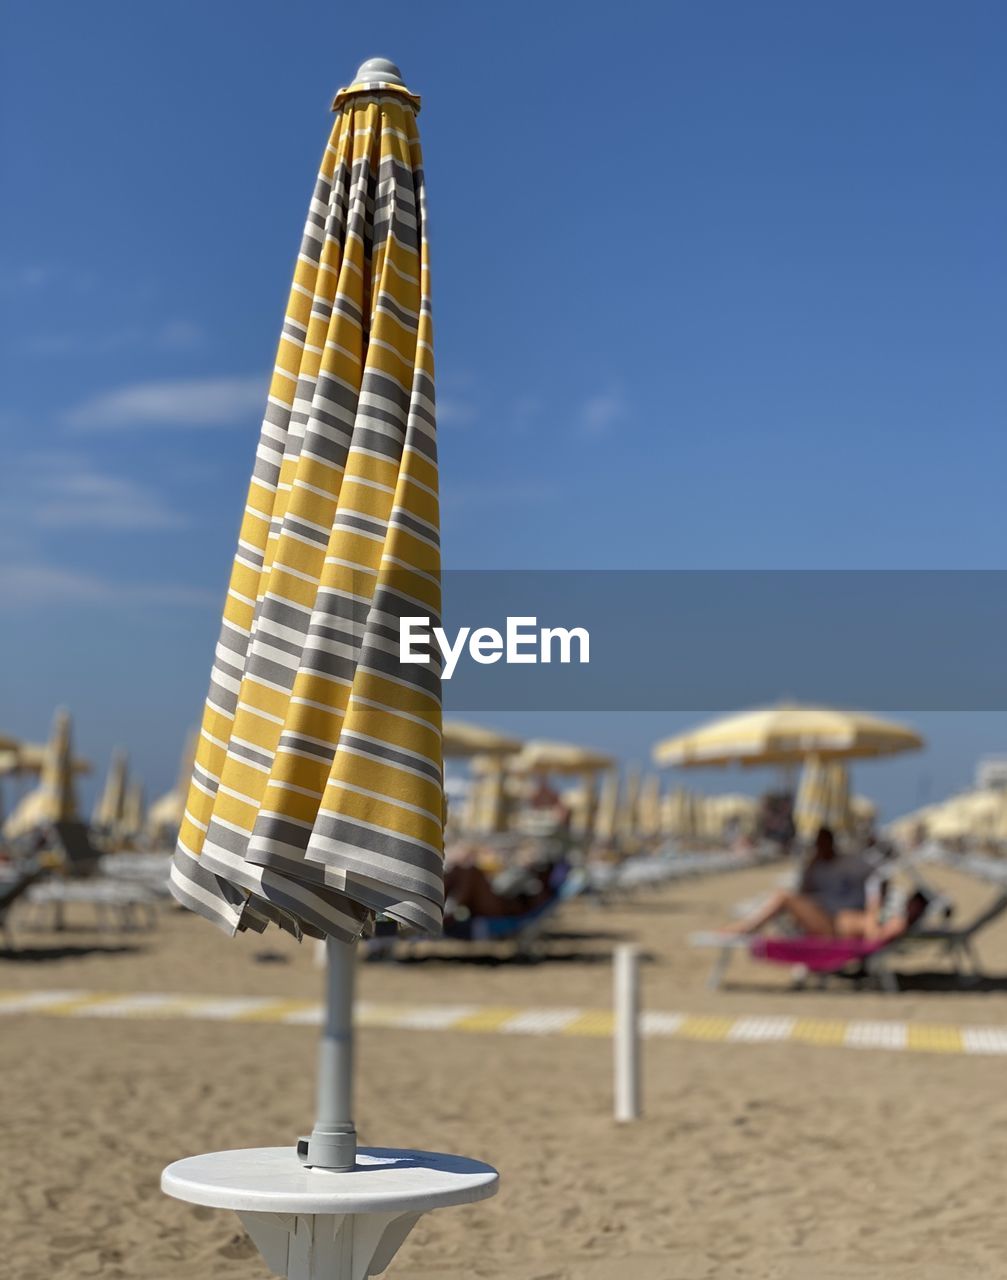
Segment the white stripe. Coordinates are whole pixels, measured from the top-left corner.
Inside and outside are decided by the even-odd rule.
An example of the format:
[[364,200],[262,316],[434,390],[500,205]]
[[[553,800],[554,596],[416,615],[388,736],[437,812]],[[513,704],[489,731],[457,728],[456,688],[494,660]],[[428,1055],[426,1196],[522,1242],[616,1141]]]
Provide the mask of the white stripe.
[[906,1049],[907,1040],[907,1024],[896,1022],[872,1021],[855,1021],[848,1024],[843,1042],[847,1047],[866,1048],[882,1048],[894,1050]]
[[788,1039],[793,1029],[796,1019],[791,1016],[776,1017],[768,1016],[766,1017],[743,1017],[738,1019],[731,1029],[727,1038],[731,1041],[748,1042],[779,1041]]
[[582,1011],[575,1008],[548,1009],[528,1010],[508,1020],[500,1026],[499,1030],[507,1033],[530,1034],[545,1034],[560,1031],[578,1018]]

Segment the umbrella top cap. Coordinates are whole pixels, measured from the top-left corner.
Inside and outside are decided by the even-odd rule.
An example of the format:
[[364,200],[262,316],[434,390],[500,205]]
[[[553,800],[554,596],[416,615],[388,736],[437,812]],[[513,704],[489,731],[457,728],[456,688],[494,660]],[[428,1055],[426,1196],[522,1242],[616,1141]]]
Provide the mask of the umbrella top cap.
[[377,81],[389,84],[405,85],[401,72],[398,66],[386,58],[371,58],[366,60],[361,64],[354,77],[354,83]]
[[380,58],[371,58],[364,61],[358,69],[351,84],[338,91],[333,102],[333,110],[338,110],[350,99],[356,96],[372,94],[389,94],[409,103],[417,113],[422,102],[419,97],[411,92],[405,84],[399,67],[388,59]]

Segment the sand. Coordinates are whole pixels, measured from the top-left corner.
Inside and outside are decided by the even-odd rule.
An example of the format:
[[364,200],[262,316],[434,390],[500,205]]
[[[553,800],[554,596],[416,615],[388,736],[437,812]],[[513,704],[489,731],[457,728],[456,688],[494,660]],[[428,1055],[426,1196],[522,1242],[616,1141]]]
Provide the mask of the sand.
[[[791,1044],[733,1044],[654,1039],[646,1045],[646,1118],[621,1128],[611,1122],[610,1045],[602,1038],[364,1029],[359,1036],[358,1124],[363,1142],[457,1151],[488,1160],[502,1170],[502,1193],[483,1205],[441,1211],[423,1219],[386,1274],[390,1277],[484,1277],[501,1280],[696,1280],[705,1277],[915,1277],[1007,1276],[1000,1226],[1007,1111],[1003,1058]],[[157,1190],[161,1166],[183,1155],[228,1146],[285,1144],[311,1124],[314,1029],[268,1024],[10,1015],[0,1021],[0,1104],[5,1158],[0,1162],[0,1274],[13,1280],[178,1280],[260,1278],[268,1274],[233,1215],[170,1201]],[[535,965],[432,961],[363,967],[361,995],[377,1001],[604,1007],[608,1001],[613,943],[633,937],[647,952],[643,994],[648,1009],[1007,1026],[1007,923],[988,933],[982,953],[996,979],[977,992],[950,991],[922,958],[906,993],[890,997],[854,990],[792,991],[784,973],[738,961],[729,991],[709,993],[702,984],[711,958],[684,945],[688,932],[717,924],[731,903],[771,883],[780,871],[770,868],[646,891],[611,909],[576,903],[565,911],[548,946],[555,959]],[[156,932],[122,939],[88,931],[82,907],[71,930],[21,935],[21,957],[0,957],[0,988],[269,994],[313,999],[320,986],[311,951],[276,934],[228,941],[202,922],[166,907]],[[965,914],[991,891],[946,872],[941,875]]]

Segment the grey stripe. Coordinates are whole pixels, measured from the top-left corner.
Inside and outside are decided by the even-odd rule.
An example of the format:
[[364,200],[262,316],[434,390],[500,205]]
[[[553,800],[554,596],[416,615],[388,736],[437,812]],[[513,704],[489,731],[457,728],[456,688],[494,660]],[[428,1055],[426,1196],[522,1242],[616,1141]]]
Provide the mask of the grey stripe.
[[308,857],[374,878],[380,878],[366,856],[367,852],[384,855],[402,865],[400,871],[388,879],[390,884],[427,897],[431,896],[431,889],[425,879],[412,874],[411,869],[415,868],[437,877],[442,875],[443,866],[441,857],[427,848],[388,831],[373,829],[347,816],[319,812],[308,848]]
[[351,747],[357,751],[383,761],[417,771],[425,775],[436,785],[442,784],[442,771],[436,766],[418,756],[348,732],[340,736],[340,747]]

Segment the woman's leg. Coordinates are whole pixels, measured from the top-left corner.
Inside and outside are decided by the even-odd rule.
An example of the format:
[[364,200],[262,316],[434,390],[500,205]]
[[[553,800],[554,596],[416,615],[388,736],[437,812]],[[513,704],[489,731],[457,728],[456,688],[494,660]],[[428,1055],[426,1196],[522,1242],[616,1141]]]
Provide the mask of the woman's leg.
[[757,933],[779,915],[790,914],[806,933],[816,936],[831,937],[834,932],[831,918],[815,901],[808,896],[790,891],[781,890],[771,896],[764,906],[747,918],[730,927],[726,932],[742,934]]

